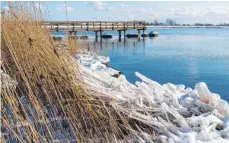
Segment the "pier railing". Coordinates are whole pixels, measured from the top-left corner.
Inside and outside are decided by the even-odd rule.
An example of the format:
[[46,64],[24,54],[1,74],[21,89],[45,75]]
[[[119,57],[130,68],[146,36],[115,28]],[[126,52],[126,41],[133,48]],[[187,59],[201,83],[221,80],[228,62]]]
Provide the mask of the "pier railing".
[[132,29],[143,30],[147,29],[146,28],[145,21],[46,21],[42,24],[45,26],[50,30],[53,31],[67,31],[71,32],[84,31],[96,31],[113,30],[117,30],[124,31]]

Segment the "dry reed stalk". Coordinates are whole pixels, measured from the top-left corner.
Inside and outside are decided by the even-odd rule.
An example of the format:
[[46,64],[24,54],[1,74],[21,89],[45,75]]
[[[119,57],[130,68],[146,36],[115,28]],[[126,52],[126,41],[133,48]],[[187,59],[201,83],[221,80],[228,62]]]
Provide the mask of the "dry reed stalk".
[[[16,87],[8,87],[3,84],[2,93],[2,114],[1,119],[3,123],[2,133],[10,133],[3,136],[5,142],[53,142],[56,140],[68,140],[74,142],[86,142],[90,139],[95,138],[101,138],[107,142],[115,142],[116,138],[124,135],[119,133],[121,129],[119,124],[123,122],[124,118],[120,118],[113,108],[105,105],[103,101],[91,94],[87,93],[86,88],[80,76],[73,58],[69,52],[62,52],[56,48],[54,43],[47,30],[41,26],[42,15],[40,10],[37,10],[33,2],[9,2],[8,5],[10,9],[10,15],[2,15],[2,41],[1,45],[2,49],[2,62],[3,60],[2,70],[19,83]],[[77,51],[77,44],[70,40],[67,45],[72,53]],[[113,118],[118,118],[119,122]],[[53,119],[57,120],[51,121]]]

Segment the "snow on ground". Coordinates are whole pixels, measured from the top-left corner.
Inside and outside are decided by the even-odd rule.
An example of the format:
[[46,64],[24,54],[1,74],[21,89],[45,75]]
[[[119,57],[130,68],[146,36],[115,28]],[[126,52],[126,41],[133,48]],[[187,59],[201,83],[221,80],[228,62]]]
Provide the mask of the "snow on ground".
[[[209,92],[207,85],[202,82],[196,84],[194,89],[192,89],[183,85],[176,85],[169,83],[162,85],[152,80],[137,72],[136,71],[136,76],[142,80],[132,84],[127,81],[124,75],[117,76],[119,78],[112,76],[120,72],[104,65],[103,63],[109,62],[109,57],[97,56],[92,53],[85,53],[83,54],[77,54],[75,57],[85,83],[87,84],[89,89],[96,92],[101,93],[100,96],[105,96],[112,99],[110,104],[115,108],[128,116],[152,127],[156,130],[155,135],[160,137],[160,141],[164,143],[206,143],[224,143],[229,142],[229,107],[227,102],[220,98],[221,97],[217,94]],[[151,139],[153,138],[152,133],[146,132],[138,132],[136,135],[138,141],[143,142],[153,142]]]

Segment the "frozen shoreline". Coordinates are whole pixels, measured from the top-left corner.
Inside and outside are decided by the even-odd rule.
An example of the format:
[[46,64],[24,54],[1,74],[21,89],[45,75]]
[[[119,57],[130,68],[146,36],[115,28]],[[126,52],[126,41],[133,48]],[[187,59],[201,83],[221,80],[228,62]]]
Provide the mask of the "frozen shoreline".
[[[209,91],[207,86],[204,82],[195,84],[195,89],[187,88],[183,85],[176,85],[169,83],[162,85],[136,72],[136,76],[142,80],[136,82],[135,85],[127,81],[124,75],[113,76],[119,74],[119,71],[113,69],[103,64],[109,62],[109,57],[97,56],[92,53],[86,53],[84,54],[77,54],[75,57],[84,80],[89,90],[100,94],[98,95],[110,99],[110,104],[117,110],[125,114],[130,118],[137,120],[151,127],[156,131],[155,135],[159,137],[161,142],[181,142],[188,142],[186,143],[201,142],[216,143],[229,142],[229,107],[227,102],[221,99],[219,95]],[[131,140],[135,140],[143,142],[153,142],[153,137],[151,132],[143,131],[133,131],[133,136]]]

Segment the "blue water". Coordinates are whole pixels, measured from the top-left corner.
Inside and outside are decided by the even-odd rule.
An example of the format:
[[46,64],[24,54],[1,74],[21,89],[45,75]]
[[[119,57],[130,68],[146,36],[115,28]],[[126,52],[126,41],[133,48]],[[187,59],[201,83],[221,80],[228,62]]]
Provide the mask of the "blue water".
[[[111,60],[109,64],[116,69],[120,70],[126,77],[129,81],[133,83],[137,80],[139,80],[135,75],[135,70],[150,78],[162,84],[169,82],[176,84],[183,84],[194,89],[194,85],[199,82],[206,82],[211,92],[220,94],[223,99],[229,101],[229,28],[166,28],[162,29],[153,29],[161,34],[156,38],[143,38],[139,40],[137,39],[127,39],[125,44],[122,37],[122,42],[118,42],[118,38],[116,36],[110,40],[103,40],[101,45],[100,41],[94,43],[92,38],[91,42],[83,41],[79,41],[79,43],[90,43],[88,44],[84,44],[85,48],[93,48],[102,55],[109,56]],[[117,35],[117,31],[112,31],[111,34]],[[137,31],[129,31],[133,33]],[[86,34],[94,34],[90,32]],[[153,30],[149,29],[146,32]]]

